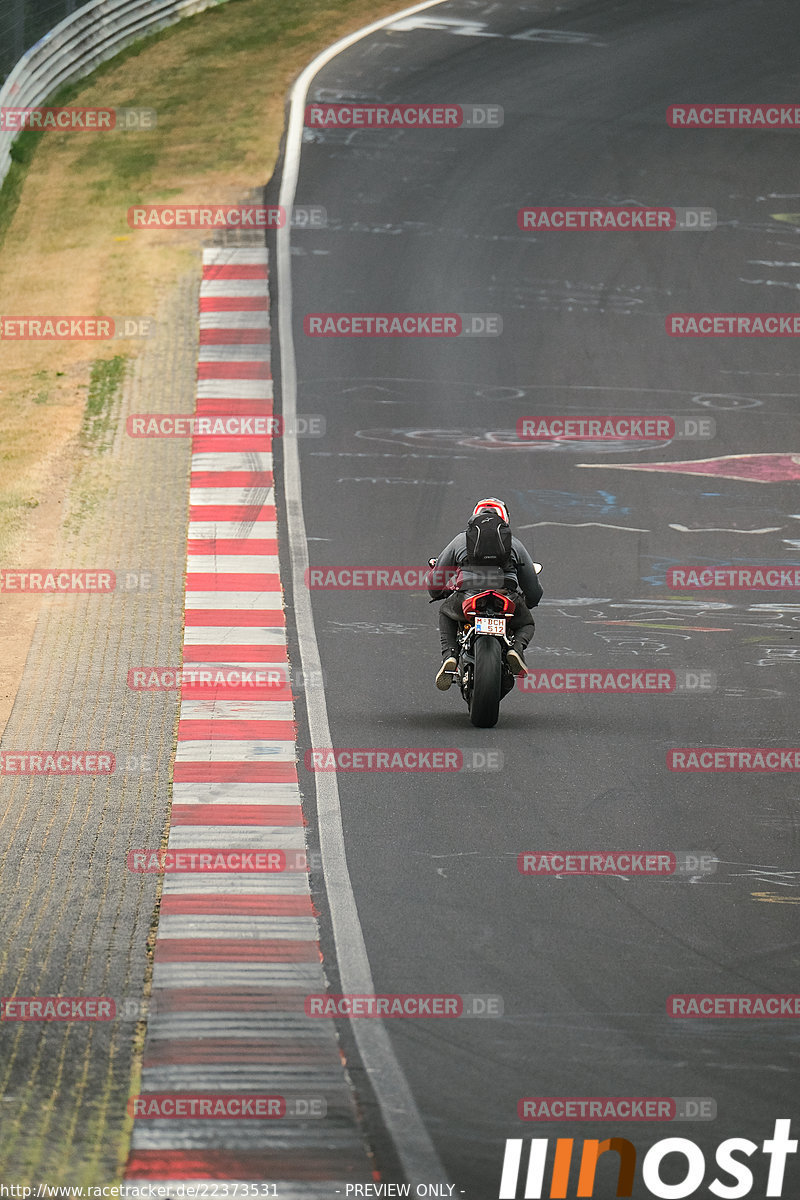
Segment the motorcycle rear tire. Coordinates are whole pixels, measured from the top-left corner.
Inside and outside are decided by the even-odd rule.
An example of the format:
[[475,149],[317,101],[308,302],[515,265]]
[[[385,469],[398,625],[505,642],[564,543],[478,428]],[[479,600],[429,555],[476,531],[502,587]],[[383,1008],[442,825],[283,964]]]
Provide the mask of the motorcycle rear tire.
[[493,636],[480,636],[476,639],[474,651],[475,657],[472,691],[469,710],[471,723],[476,727],[489,728],[497,724],[501,694],[502,653],[500,642]]

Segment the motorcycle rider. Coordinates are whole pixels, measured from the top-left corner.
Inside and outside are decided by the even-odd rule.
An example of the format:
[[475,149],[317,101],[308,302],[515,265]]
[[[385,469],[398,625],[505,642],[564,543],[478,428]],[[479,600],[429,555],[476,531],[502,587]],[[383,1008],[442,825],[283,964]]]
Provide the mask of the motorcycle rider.
[[[438,612],[443,662],[435,680],[438,690],[447,690],[451,685],[458,660],[458,630],[463,620],[462,603],[465,596],[483,588],[464,586],[469,573],[462,579],[462,568],[468,567],[467,532],[458,533],[430,565],[435,569],[429,577],[428,591],[433,600],[445,599]],[[508,621],[508,630],[514,633],[515,645],[507,651],[506,660],[514,675],[526,673],[524,651],[534,634],[535,624],[530,609],[538,605],[543,594],[533,562],[526,548],[516,537],[512,537],[511,562],[504,572],[505,580],[503,589],[515,603],[515,611]],[[477,501],[472,513],[473,517],[485,510],[496,512],[509,525],[508,505],[494,496]]]

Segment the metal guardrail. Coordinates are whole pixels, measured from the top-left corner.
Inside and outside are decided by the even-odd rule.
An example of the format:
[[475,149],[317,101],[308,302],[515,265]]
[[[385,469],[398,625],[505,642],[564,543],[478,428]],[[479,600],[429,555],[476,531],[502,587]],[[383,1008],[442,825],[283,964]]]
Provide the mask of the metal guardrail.
[[[85,75],[132,42],[179,20],[224,2],[224,0],[92,0],[56,25],[22,56],[13,68],[0,89],[0,107],[31,107],[42,104],[63,85]],[[5,178],[11,163],[10,150],[17,131],[0,129],[0,186]]]
[[0,0],[0,86],[17,61],[54,26],[86,4],[89,0]]

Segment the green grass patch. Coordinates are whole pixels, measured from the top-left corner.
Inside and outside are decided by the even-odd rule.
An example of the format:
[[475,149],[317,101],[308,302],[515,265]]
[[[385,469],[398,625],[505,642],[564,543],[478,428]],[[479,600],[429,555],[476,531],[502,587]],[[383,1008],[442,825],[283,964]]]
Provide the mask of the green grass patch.
[[34,497],[24,494],[17,490],[4,489],[0,494],[0,558],[7,559],[9,552],[14,546],[19,534],[23,531],[31,510],[38,507],[39,501]]
[[110,447],[116,425],[117,408],[128,360],[126,356],[118,355],[108,359],[95,360],[92,365],[80,440],[84,446],[102,452]]
[[[264,119],[263,101],[270,91],[282,98],[286,88],[286,60],[301,64],[341,33],[343,21],[355,27],[395,9],[395,3],[369,4],[362,0],[226,0],[222,4],[138,40],[86,76],[59,89],[46,103],[61,105],[73,103],[155,108],[158,122],[155,130],[110,132],[96,135],[23,131],[12,148],[13,165],[0,192],[0,245],[17,209],[26,171],[42,145],[69,146],[74,153],[71,169],[92,200],[120,206],[168,199],[171,180],[236,169],[252,150],[255,132]],[[152,71],[152,54],[163,57],[163,70]],[[139,58],[144,70],[138,74],[129,64]]]
[[11,164],[0,191],[0,247],[17,210],[20,200],[24,181],[29,165],[43,134],[31,131],[24,131],[15,140],[10,150]]

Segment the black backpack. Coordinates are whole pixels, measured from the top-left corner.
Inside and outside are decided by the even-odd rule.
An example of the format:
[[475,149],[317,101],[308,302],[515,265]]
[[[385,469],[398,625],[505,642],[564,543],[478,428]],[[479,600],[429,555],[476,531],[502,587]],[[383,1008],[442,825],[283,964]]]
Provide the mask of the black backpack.
[[470,592],[481,591],[486,589],[513,590],[518,586],[512,553],[512,536],[510,527],[497,512],[486,510],[480,512],[471,518],[466,529],[466,545],[467,559],[461,571],[461,585],[463,590]]
[[510,527],[497,512],[485,510],[478,513],[470,519],[466,529],[466,540],[467,560],[470,566],[493,566],[505,569],[512,565],[512,535]]

